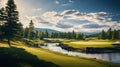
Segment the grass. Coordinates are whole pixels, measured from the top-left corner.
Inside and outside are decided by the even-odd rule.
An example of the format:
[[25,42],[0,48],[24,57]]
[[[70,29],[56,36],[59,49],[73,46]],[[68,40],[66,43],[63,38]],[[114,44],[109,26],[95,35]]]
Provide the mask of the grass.
[[37,58],[38,57],[28,52],[23,48],[13,47],[14,46],[10,47],[6,46],[8,45],[5,46],[1,46],[6,44],[0,44],[1,45],[0,48],[0,67],[59,67],[57,65],[50,62],[45,61]]
[[[8,59],[9,61],[9,62],[18,60],[18,64],[19,62],[20,66],[25,67],[47,67],[45,66],[50,67],[58,66],[63,67],[120,67],[120,64],[119,64],[108,62],[103,61],[94,59],[87,58],[77,57],[70,56],[66,55],[51,51],[40,48],[32,48],[24,46],[15,46],[11,48],[7,47],[7,45],[0,43],[0,59],[2,58],[7,60],[4,61],[7,61]],[[13,61],[12,58],[15,58]],[[2,60],[0,60],[0,62],[2,62]],[[12,59],[9,60],[9,59],[10,58]],[[14,67],[13,65],[12,67]],[[17,67],[19,67],[18,65]],[[35,66],[36,65],[38,66]]]
[[[80,40],[71,40],[65,39],[61,39],[57,38],[59,39],[48,39],[51,40],[57,40],[62,42],[62,43],[75,48],[81,48],[92,47],[97,48],[95,47],[100,48],[110,47],[114,48],[114,46],[112,44],[116,43],[116,41],[115,41],[111,40],[100,40],[96,39],[90,40],[82,40],[84,41]],[[118,41],[117,42],[119,42],[120,44],[120,40]]]

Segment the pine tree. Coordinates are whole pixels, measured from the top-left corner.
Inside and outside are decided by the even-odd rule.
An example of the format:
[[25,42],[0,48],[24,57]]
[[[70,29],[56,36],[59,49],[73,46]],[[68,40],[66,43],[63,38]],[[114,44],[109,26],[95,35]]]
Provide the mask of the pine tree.
[[106,34],[104,30],[102,30],[101,35],[101,39],[106,39]]
[[112,39],[112,29],[110,27],[109,30],[107,32],[107,37],[108,39]]
[[118,33],[119,37],[118,35],[120,41],[120,30],[118,30]]
[[43,34],[41,30],[37,30],[39,31],[36,31],[36,35],[38,39],[43,39]]
[[28,38],[30,39],[34,39],[35,37],[34,28],[34,24],[32,20],[31,20],[29,25],[29,29]]
[[16,39],[20,40],[21,39],[24,37],[24,31],[23,26],[21,22],[19,22],[17,28],[18,28],[18,32],[17,33],[19,34],[15,35],[18,37]]
[[119,40],[119,30],[116,30],[116,39]]
[[71,36],[72,39],[75,39],[76,36],[74,35],[76,35],[74,29]]
[[0,25],[4,25],[6,20],[6,13],[5,8],[1,8],[0,11]]
[[83,40],[87,39],[86,38],[86,35],[84,33],[83,35]]
[[46,38],[50,37],[49,36],[49,34],[47,28],[45,32]]
[[76,39],[79,39],[79,33],[76,33]]
[[29,30],[29,28],[27,26],[24,30],[24,38],[28,38]]
[[116,38],[116,31],[115,29],[112,33],[112,39],[115,40]]
[[18,22],[19,20],[19,12],[17,10],[16,3],[15,5],[14,0],[8,0],[6,8],[6,17],[5,30],[5,35],[8,41],[9,46],[11,46],[10,42],[13,38],[14,39],[15,36],[16,38],[17,33],[18,35],[20,30]]

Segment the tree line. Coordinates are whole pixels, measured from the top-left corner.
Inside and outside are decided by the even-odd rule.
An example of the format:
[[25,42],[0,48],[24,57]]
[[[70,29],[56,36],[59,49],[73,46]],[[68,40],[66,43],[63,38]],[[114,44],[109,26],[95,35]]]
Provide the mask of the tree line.
[[116,40],[120,40],[120,30],[110,28],[106,31],[102,30],[102,31],[98,36],[99,39],[103,39]]
[[38,39],[51,38],[61,38],[74,39],[85,40],[86,36],[86,35],[82,33],[78,33],[74,32],[74,30],[71,32],[55,32],[49,33],[47,29],[45,30],[47,31],[43,32],[40,30],[36,30],[35,32],[34,27],[35,29],[32,19],[30,23],[29,22],[29,27],[26,27],[24,31],[24,38],[33,39]]

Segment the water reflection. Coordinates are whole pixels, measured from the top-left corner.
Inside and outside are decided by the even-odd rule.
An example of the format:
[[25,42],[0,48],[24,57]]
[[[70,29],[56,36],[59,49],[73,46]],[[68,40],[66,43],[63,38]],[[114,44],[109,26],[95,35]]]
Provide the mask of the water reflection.
[[96,54],[89,54],[81,53],[77,52],[69,51],[62,49],[59,45],[58,47],[59,43],[44,43],[45,46],[41,46],[42,48],[54,51],[58,52],[72,56],[86,57],[91,58],[101,59],[102,60],[107,61],[120,63],[120,53],[110,53]]

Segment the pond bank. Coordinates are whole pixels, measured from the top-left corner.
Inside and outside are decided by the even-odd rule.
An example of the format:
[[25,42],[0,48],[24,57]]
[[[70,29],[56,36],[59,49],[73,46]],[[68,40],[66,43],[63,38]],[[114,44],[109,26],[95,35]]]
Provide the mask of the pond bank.
[[[76,52],[77,49],[71,48],[73,47],[63,46],[63,44],[59,43],[45,43],[45,46],[41,46],[41,48],[47,49],[53,51],[65,54],[71,56],[85,57],[89,58],[93,58],[107,61],[111,62],[115,62],[120,63],[120,58],[119,60],[120,54],[120,53],[87,53],[83,52],[85,53],[80,52]],[[61,48],[61,46],[62,46],[62,47]],[[68,50],[67,51],[67,49],[68,49]]]
[[85,53],[120,53],[120,47],[111,47],[99,48],[95,47],[97,48],[93,47],[95,48],[91,47],[81,48],[82,49],[78,48],[74,48],[70,46],[60,43],[59,46],[63,49],[70,51],[75,51]]

